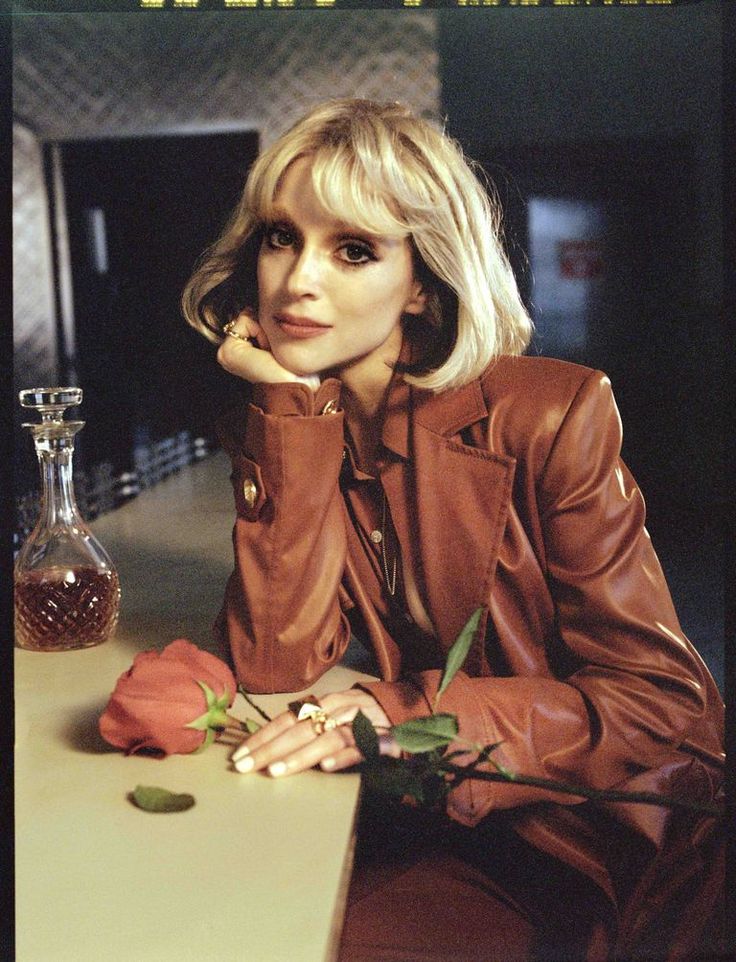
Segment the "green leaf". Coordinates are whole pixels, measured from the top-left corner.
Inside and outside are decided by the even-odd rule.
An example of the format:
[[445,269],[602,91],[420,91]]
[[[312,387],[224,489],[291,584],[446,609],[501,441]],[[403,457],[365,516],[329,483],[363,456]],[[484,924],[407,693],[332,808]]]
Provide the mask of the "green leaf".
[[150,812],[175,812],[187,810],[196,804],[193,796],[188,794],[175,794],[164,788],[138,785],[129,797],[137,807]]
[[439,713],[431,716],[411,720],[392,727],[391,732],[401,748],[412,753],[419,753],[428,752],[449,745],[458,734],[458,723],[456,715]]
[[484,609],[480,607],[473,612],[448,653],[445,667],[441,682],[434,701],[435,707],[440,698],[464,663],[473,641]]
[[213,707],[193,721],[183,726],[189,728],[196,730],[205,731],[211,730],[220,731],[226,727],[228,722],[228,717],[226,712],[214,705]]
[[205,750],[215,741],[216,733],[214,729],[206,727],[204,741],[190,754],[197,754],[201,753]]
[[263,726],[254,720],[249,718],[244,719],[246,720],[241,720],[241,725],[244,731],[245,731],[249,734],[253,734],[259,730]]
[[207,731],[210,727],[210,715],[209,710],[193,721],[186,724],[184,727],[201,731]]
[[200,680],[195,680],[205,694],[207,710],[211,709],[215,704],[217,700],[214,691],[204,682]]
[[474,750],[471,748],[462,748],[446,754],[443,757],[443,762],[447,763],[453,762],[458,758],[462,756],[466,755],[472,752]]
[[[228,719],[227,712],[230,700],[227,690],[218,698],[210,687],[204,681],[196,680],[205,695],[207,710],[191,722],[187,723],[184,727],[202,731],[215,730],[221,730],[227,726]],[[205,748],[211,743],[212,739],[208,739],[200,748]]]
[[402,760],[383,757],[379,764],[366,765],[362,768],[365,788],[368,792],[400,797],[409,796],[415,799],[420,804],[424,802],[424,794],[422,780]]
[[517,774],[510,770],[500,763],[492,759],[490,759],[491,764],[494,766],[499,773],[509,780],[512,781],[516,780]]
[[195,681],[201,688],[205,695],[207,707],[208,711],[214,710],[216,712],[226,710],[229,706],[231,699],[226,688],[222,695],[218,698],[213,690],[203,681],[197,680]]
[[379,739],[374,727],[370,720],[359,710],[352,723],[352,732],[357,747],[368,762],[374,761],[380,757]]
[[484,746],[480,752],[474,764],[477,765],[489,761],[500,770],[499,763],[490,758],[491,754],[499,748],[503,743],[503,741],[500,741]]

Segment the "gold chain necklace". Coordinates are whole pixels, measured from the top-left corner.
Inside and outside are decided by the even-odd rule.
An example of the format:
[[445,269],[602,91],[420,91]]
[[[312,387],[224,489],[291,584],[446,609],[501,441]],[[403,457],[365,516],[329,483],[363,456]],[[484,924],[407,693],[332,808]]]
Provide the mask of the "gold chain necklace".
[[398,550],[395,543],[390,566],[391,572],[389,575],[388,544],[388,522],[389,524],[387,501],[385,491],[382,491],[382,501],[381,524],[380,535],[381,533],[381,557],[387,588],[390,595],[394,597],[396,588],[397,570],[397,562]]
[[[381,561],[387,589],[392,598],[395,594],[398,566],[398,543],[390,520],[385,492],[382,488],[381,519],[380,529],[372,530],[369,536],[372,542],[381,546]],[[389,530],[391,530],[391,535],[393,546],[391,561],[389,561]]]

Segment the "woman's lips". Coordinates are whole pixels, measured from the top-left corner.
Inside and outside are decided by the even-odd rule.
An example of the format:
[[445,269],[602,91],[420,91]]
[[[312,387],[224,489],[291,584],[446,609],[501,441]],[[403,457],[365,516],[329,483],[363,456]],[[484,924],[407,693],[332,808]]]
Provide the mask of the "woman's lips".
[[306,339],[315,337],[325,333],[330,330],[329,326],[321,324],[311,319],[282,314],[283,315],[276,315],[275,319],[281,329],[289,336],[300,339]]

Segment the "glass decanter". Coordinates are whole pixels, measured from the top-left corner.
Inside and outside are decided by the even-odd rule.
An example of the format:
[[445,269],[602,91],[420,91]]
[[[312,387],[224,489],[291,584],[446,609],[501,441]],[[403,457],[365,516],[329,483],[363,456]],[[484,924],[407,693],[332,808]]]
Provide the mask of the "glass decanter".
[[42,491],[40,514],[35,527],[19,552],[15,564],[15,642],[21,648],[39,651],[61,651],[98,645],[110,638],[118,620],[120,593],[118,574],[106,551],[88,528],[78,510],[73,486],[72,463],[75,435],[85,424],[81,421],[64,421],[64,410],[82,403],[82,390],[73,386],[24,389],[19,395],[21,406],[39,411],[41,422],[23,424],[32,434],[41,471]]

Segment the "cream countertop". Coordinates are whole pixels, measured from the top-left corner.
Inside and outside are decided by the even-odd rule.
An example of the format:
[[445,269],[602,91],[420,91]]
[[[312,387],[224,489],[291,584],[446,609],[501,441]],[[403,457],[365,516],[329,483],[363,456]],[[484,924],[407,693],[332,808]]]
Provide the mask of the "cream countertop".
[[[323,962],[334,957],[352,856],[353,826],[359,790],[358,775],[327,775],[314,771],[283,780],[237,775],[229,768],[229,747],[218,742],[201,754],[157,759],[124,755],[107,747],[97,732],[97,720],[120,673],[128,668],[138,650],[162,647],[176,637],[186,637],[201,647],[211,647],[210,630],[231,566],[232,507],[228,460],[221,453],[183,470],[95,523],[92,527],[118,566],[123,593],[120,622],[113,639],[97,648],[59,653],[15,652],[16,738],[16,962],[185,962],[213,958],[254,962]],[[137,810],[125,797],[140,782],[195,795],[196,807],[181,813],[156,815]],[[365,675],[337,666],[312,687],[316,694],[344,688]],[[270,715],[282,710],[295,694],[254,697]],[[240,717],[257,716],[239,695],[232,712]]]

